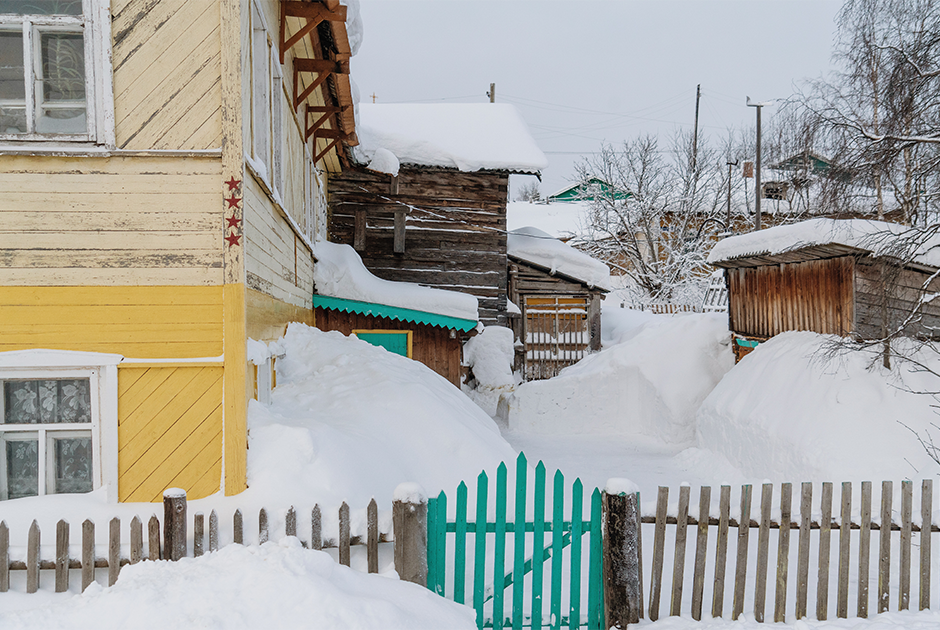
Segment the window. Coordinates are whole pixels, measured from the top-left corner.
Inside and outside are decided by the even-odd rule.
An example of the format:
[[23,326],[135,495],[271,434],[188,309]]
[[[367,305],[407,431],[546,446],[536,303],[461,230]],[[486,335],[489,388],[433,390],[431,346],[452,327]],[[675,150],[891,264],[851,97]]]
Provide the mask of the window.
[[272,194],[279,199],[282,183],[282,153],[283,133],[282,129],[283,87],[282,71],[275,44],[269,39],[264,19],[257,5],[253,5],[251,16],[251,71],[252,75],[251,114],[251,165],[257,174],[262,178]]
[[0,406],[0,499],[10,499],[49,494],[90,492],[94,489],[96,440],[98,420],[97,381],[97,374],[94,370],[55,378],[47,376],[36,378],[9,378],[2,381],[2,396]]
[[0,141],[77,141],[113,144],[113,127],[107,130],[105,121],[114,119],[104,111],[110,104],[110,71],[96,65],[103,64],[108,57],[103,48],[109,45],[106,1],[97,0],[0,0]]

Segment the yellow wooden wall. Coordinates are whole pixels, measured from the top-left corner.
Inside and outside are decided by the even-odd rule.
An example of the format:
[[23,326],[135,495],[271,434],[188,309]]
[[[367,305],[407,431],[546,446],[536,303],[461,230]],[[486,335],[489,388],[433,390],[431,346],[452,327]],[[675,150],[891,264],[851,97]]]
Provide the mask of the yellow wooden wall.
[[278,300],[258,291],[250,289],[246,293],[247,319],[247,334],[250,338],[267,342],[276,340],[284,335],[287,325],[292,322],[301,322],[310,326],[314,325],[314,311]]
[[178,487],[186,490],[190,499],[202,498],[219,491],[222,471],[222,381],[223,371],[221,366],[191,366],[180,364],[174,366],[121,366],[119,370],[118,415],[118,493],[120,501],[159,501],[165,488]]
[[209,285],[222,283],[222,230],[221,167],[218,159],[166,157],[108,157],[4,156],[0,161],[0,276],[0,285]]
[[217,149],[222,145],[220,4],[217,0],[112,0],[113,73],[116,143],[118,148],[192,150]]

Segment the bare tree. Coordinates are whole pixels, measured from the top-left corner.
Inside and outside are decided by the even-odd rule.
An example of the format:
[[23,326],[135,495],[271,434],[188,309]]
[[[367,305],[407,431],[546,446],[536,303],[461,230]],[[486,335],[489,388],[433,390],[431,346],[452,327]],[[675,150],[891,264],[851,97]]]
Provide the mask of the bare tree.
[[535,202],[539,201],[541,198],[538,182],[532,181],[521,186],[516,195],[515,201],[522,201]]

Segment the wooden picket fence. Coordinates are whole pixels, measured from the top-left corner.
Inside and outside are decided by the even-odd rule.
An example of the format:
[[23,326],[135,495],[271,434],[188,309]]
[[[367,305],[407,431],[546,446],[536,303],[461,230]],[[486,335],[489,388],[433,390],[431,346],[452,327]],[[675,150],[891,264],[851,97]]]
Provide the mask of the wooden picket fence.
[[[721,486],[718,517],[710,516],[711,488],[704,485],[700,491],[700,518],[689,517],[690,487],[680,487],[677,516],[667,516],[669,488],[659,487],[656,514],[642,517],[642,522],[655,525],[647,613],[651,621],[660,618],[663,595],[669,600],[669,615],[684,614],[685,559],[689,526],[694,528],[695,546],[690,615],[698,621],[702,618],[709,532],[715,529],[714,561],[711,617],[723,617],[726,581],[733,589],[731,616],[734,620],[747,611],[760,623],[765,620],[768,571],[774,569],[769,560],[771,530],[777,531],[772,620],[779,623],[808,616],[811,555],[811,546],[817,549],[815,618],[824,621],[829,616],[830,596],[834,595],[836,617],[845,618],[849,615],[850,576],[854,567],[858,576],[855,615],[863,619],[869,615],[871,570],[871,532],[878,531],[875,609],[878,613],[889,611],[892,579],[897,580],[895,610],[908,610],[911,604],[912,538],[917,533],[919,559],[915,570],[919,580],[918,605],[921,610],[931,607],[931,533],[940,532],[932,520],[933,483],[928,479],[921,483],[921,526],[912,520],[913,484],[909,480],[901,483],[900,521],[893,519],[893,483],[883,481],[879,522],[872,522],[872,482],[861,483],[859,521],[852,520],[852,483],[842,483],[839,517],[832,517],[833,484],[821,483],[818,521],[812,519],[813,483],[802,483],[798,516],[792,512],[792,485],[786,482],[779,487],[779,521],[771,520],[774,485],[762,485],[758,518],[751,519],[752,487],[746,484],[741,490],[739,520],[730,516],[731,486]],[[673,526],[675,550],[671,589],[662,584],[667,526]],[[790,584],[790,530],[799,530],[795,584]],[[726,574],[730,530],[737,529],[733,579]],[[758,529],[756,564],[749,562],[749,531]],[[788,616],[788,589],[795,587],[795,606]],[[899,550],[897,570],[892,576],[892,545]],[[833,565],[831,537],[833,530],[839,532]],[[745,597],[753,592],[753,610],[745,611]],[[852,559],[852,531],[857,532],[855,563]],[[834,587],[830,583],[831,568],[838,568]],[[893,531],[899,533],[892,542]]]
[[695,306],[686,304],[660,303],[648,303],[643,305],[643,310],[651,312],[655,314],[666,314],[689,313],[700,312],[700,309]]
[[[83,592],[95,579],[95,569],[108,568],[108,585],[117,582],[121,566],[151,559],[171,559],[169,537],[163,523],[154,515],[149,520],[147,527],[147,542],[145,550],[143,524],[137,515],[130,522],[129,557],[121,556],[122,526],[119,517],[109,520],[108,557],[97,557],[95,550],[95,523],[87,519],[81,524],[82,550],[80,559],[69,557],[70,525],[64,519],[56,523],[56,550],[54,559],[40,558],[41,534],[39,524],[34,519],[28,531],[26,560],[12,560],[10,552],[10,532],[6,523],[0,520],[0,593],[10,590],[10,571],[26,570],[26,593],[39,591],[41,571],[55,571],[55,592],[66,592],[69,588],[69,569],[80,569]],[[361,545],[366,547],[368,573],[378,573],[378,545],[393,540],[392,532],[380,532],[377,505],[373,498],[366,509],[367,532],[365,537],[350,535],[350,508],[345,502],[339,507],[337,536],[323,536],[321,507],[315,504],[310,513],[310,538],[301,540],[303,546],[315,549],[337,548],[340,565],[350,566],[351,547]],[[192,556],[199,557],[207,551],[217,551],[220,545],[218,513],[213,509],[208,516],[208,528],[203,512],[194,513],[192,520]],[[232,516],[232,543],[245,544],[243,511],[236,509]],[[268,510],[260,508],[258,515],[258,545],[271,539]],[[297,513],[293,506],[286,511],[284,535],[297,537]],[[182,555],[189,555],[188,544]]]

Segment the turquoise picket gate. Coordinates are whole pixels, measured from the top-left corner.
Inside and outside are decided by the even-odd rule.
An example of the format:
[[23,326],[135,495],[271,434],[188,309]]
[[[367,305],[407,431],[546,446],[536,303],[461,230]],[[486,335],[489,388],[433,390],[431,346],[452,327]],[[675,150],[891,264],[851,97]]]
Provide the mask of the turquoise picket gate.
[[[604,619],[602,576],[601,495],[597,488],[590,496],[590,520],[583,520],[583,485],[577,478],[572,485],[569,518],[565,521],[564,506],[565,480],[560,470],[554,474],[550,518],[546,519],[546,481],[544,464],[540,461],[535,469],[532,521],[526,520],[528,466],[525,456],[521,452],[516,461],[514,520],[507,519],[507,469],[504,462],[497,470],[495,489],[495,520],[488,521],[489,479],[484,471],[477,478],[475,520],[468,520],[467,485],[463,482],[457,487],[455,520],[447,518],[447,498],[444,492],[428,501],[428,588],[442,596],[451,595],[457,603],[473,603],[478,628],[552,628],[602,630]],[[507,572],[507,537],[511,538],[511,570]],[[582,595],[584,587],[582,570],[587,563],[586,603]],[[467,599],[467,576],[472,569],[471,599]],[[487,537],[492,534],[493,547],[488,557]],[[448,594],[444,582],[452,580],[453,587]],[[468,537],[473,534],[473,549],[468,549]],[[569,576],[567,589],[562,589],[565,575]],[[506,589],[511,591],[511,601],[506,601]]]

